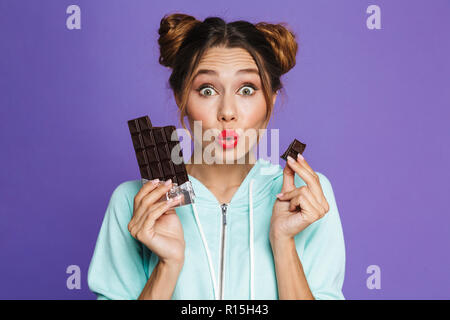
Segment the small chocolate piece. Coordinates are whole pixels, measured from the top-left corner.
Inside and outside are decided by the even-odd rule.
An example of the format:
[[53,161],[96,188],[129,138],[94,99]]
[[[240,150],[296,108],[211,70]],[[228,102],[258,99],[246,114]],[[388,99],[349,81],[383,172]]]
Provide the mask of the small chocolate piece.
[[281,156],[281,158],[287,161],[287,157],[290,156],[295,159],[296,159],[298,154],[302,154],[307,146],[296,139],[294,139],[291,143],[286,151]]
[[[179,145],[179,141],[175,126],[153,127],[151,122],[148,116],[138,118],[127,121],[129,128],[139,167],[142,179],[152,180],[157,178],[162,181],[172,179],[172,182],[181,185],[189,180],[185,165],[182,158],[183,156]],[[177,159],[176,164],[172,161],[172,151],[175,147],[179,152],[174,154],[174,156],[178,155],[182,159]]]

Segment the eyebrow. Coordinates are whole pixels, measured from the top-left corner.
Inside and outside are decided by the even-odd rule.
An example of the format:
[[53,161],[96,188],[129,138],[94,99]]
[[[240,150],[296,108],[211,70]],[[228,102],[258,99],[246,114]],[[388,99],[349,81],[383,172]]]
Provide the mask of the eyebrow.
[[[195,79],[198,75],[203,74],[209,74],[215,76],[219,75],[218,74],[215,70],[205,69],[200,69],[196,74],[193,79]],[[247,68],[245,69],[237,70],[236,75],[244,73],[253,73],[259,75],[259,71],[257,69],[253,68]]]

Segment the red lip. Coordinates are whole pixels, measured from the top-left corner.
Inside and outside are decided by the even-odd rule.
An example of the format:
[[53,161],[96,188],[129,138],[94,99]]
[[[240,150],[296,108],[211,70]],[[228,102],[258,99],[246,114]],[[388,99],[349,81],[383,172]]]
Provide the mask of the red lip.
[[[237,133],[232,129],[226,129],[222,130],[218,137],[218,139],[224,149],[233,148],[237,145],[238,137]],[[229,137],[233,138],[227,140],[227,138],[231,138]]]

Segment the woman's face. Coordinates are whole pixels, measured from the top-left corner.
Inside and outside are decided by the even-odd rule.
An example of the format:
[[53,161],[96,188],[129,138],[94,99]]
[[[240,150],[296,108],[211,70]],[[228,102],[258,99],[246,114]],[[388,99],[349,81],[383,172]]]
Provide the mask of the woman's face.
[[[216,47],[210,49],[205,53],[194,72],[194,77],[191,89],[189,93],[186,111],[191,131],[195,139],[196,151],[201,144],[202,157],[203,161],[218,163],[239,160],[243,161],[248,152],[254,147],[257,141],[255,134],[259,134],[259,129],[265,129],[268,123],[265,119],[267,107],[257,66],[251,55],[243,48],[230,48]],[[202,137],[199,137],[194,129],[194,121],[201,121],[202,129]],[[275,103],[276,95],[273,96],[273,103]]]

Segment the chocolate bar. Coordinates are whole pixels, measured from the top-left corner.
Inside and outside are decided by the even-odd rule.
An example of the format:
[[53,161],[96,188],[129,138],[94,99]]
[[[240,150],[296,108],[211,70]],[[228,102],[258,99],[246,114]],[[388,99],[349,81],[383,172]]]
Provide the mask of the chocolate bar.
[[290,156],[294,159],[296,159],[298,154],[302,154],[307,146],[296,139],[294,139],[289,146],[285,152],[281,156],[281,158],[287,161],[287,157]]
[[148,115],[127,121],[137,159],[143,184],[154,179],[159,179],[161,183],[171,178],[174,186],[165,197],[168,199],[179,194],[185,194],[184,204],[193,202],[194,196],[192,186],[189,180],[185,165],[183,161],[183,156],[175,126],[171,125],[162,127],[154,127]]

